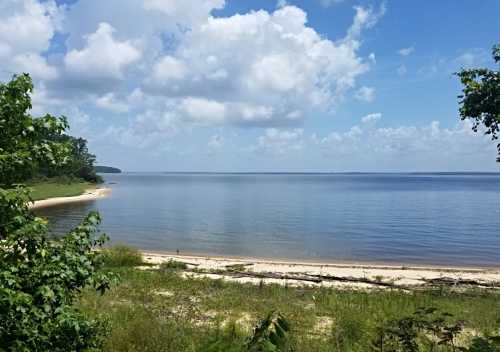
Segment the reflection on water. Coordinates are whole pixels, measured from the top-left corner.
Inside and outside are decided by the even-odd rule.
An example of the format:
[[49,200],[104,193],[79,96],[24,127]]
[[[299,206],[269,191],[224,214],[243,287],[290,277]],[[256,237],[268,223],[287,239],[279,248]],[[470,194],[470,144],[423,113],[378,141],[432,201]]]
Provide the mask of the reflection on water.
[[496,175],[430,175],[384,174],[328,175],[322,174],[120,174],[104,176],[108,182],[114,182],[112,196],[92,202],[71,204],[39,210],[38,214],[50,218],[54,232],[63,233],[73,227],[91,210],[99,210],[103,218],[102,228],[116,242],[123,242],[145,249],[232,255],[307,259],[314,260],[342,260],[467,265],[500,265],[500,210],[498,203],[500,192],[500,177]]

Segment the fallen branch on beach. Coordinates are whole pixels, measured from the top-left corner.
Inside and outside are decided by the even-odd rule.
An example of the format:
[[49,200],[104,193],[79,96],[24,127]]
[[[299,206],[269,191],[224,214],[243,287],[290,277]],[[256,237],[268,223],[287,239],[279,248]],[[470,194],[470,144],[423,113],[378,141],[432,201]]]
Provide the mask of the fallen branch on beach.
[[365,277],[354,277],[350,276],[346,277],[327,275],[309,275],[309,276],[318,278],[324,281],[334,281],[341,282],[358,283],[362,283],[379,286],[385,287],[398,288],[407,288],[402,286],[389,282],[379,280],[375,280],[369,279]]
[[446,286],[451,287],[468,286],[490,288],[500,288],[500,282],[493,281],[489,282],[470,279],[453,278],[449,277],[429,278],[421,278],[422,285],[400,285],[393,282],[367,278],[368,277],[339,276],[328,275],[293,273],[265,272],[244,271],[224,270],[211,270],[206,272],[198,270],[187,270],[199,274],[213,274],[235,278],[242,278],[246,277],[250,278],[263,279],[292,280],[296,281],[309,282],[317,284],[324,282],[335,282],[359,284],[366,284],[380,287],[407,290],[414,289],[419,289],[433,287]]
[[[295,274],[287,274],[272,272],[263,272],[241,271],[223,271],[220,270],[216,271],[212,271],[209,273],[238,278],[245,277],[263,279],[291,280],[316,283],[329,282],[361,283],[369,284],[378,286],[402,289],[406,289],[407,288],[390,282],[385,282],[377,280],[373,280],[366,278],[344,277],[325,275]],[[200,273],[199,271],[195,273]]]
[[500,288],[500,282],[494,281],[488,282],[471,279],[466,279],[446,277],[441,277],[437,278],[430,278],[432,279],[421,278],[421,280],[427,284],[433,286],[473,286],[493,288]]

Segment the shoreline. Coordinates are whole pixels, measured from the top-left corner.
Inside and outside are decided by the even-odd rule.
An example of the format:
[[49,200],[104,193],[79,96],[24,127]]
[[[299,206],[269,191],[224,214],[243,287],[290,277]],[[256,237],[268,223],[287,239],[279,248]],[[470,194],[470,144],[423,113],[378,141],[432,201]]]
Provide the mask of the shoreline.
[[111,193],[111,188],[96,188],[86,190],[83,194],[75,196],[63,197],[57,197],[40,200],[35,201],[29,204],[29,209],[37,209],[55,206],[65,204],[83,202],[90,201],[106,197]]
[[[171,260],[185,263],[189,268],[182,274],[186,277],[220,279],[237,282],[258,284],[261,282],[300,286],[304,285],[367,288],[382,286],[407,287],[420,287],[425,286],[434,281],[444,280],[461,286],[460,282],[475,281],[485,286],[500,283],[500,268],[482,268],[386,265],[363,263],[364,264],[296,261],[285,261],[268,259],[248,258],[232,258],[224,256],[212,256],[184,255],[171,253],[148,251],[141,251],[145,262],[150,266],[141,269],[158,268],[160,264]],[[318,283],[310,282],[300,278],[305,276],[311,278],[316,277],[335,278],[335,280],[322,280]],[[238,268],[235,273],[234,268]]]
[[404,270],[410,269],[466,272],[489,271],[500,271],[500,263],[496,265],[463,265],[423,263],[397,262],[392,262],[361,260],[340,260],[330,259],[270,257],[265,257],[238,255],[210,253],[182,251],[178,253],[171,250],[153,250],[137,248],[144,256],[161,257],[172,257],[202,259],[207,259],[225,261],[231,261],[252,262],[276,264],[291,265],[300,265],[316,267],[318,266],[327,267],[329,266],[343,268],[349,268],[353,267],[360,268],[369,268],[392,269],[398,268]]

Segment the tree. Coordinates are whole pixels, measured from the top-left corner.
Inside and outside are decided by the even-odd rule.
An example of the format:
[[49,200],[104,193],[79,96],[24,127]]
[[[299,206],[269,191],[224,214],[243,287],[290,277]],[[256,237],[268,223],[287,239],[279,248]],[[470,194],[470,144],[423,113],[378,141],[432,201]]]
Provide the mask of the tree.
[[96,174],[94,165],[96,159],[95,155],[91,154],[88,149],[87,142],[84,138],[71,136],[65,134],[50,136],[50,140],[64,143],[69,146],[69,160],[63,165],[54,165],[52,164],[40,165],[39,173],[48,177],[61,176],[69,176],[78,178],[90,182],[97,183],[102,182],[102,178]]
[[0,135],[0,185],[8,185],[31,176],[40,163],[56,165],[58,161],[65,163],[69,157],[68,153],[70,146],[66,143],[59,143],[52,140],[50,136],[61,135],[68,126],[66,118],[57,118],[48,114],[40,118],[34,119],[28,113],[32,106],[30,94],[34,88],[29,75],[24,74],[16,77],[7,84],[0,84],[0,131],[3,131]]
[[[462,120],[469,119],[473,121],[473,131],[477,132],[479,127],[482,125],[486,128],[485,134],[491,135],[492,140],[497,140],[500,129],[500,71],[491,70],[486,68],[479,68],[477,69],[463,69],[455,74],[460,78],[463,87],[463,94],[458,96],[460,100],[460,107],[459,111]],[[492,54],[495,63],[500,64],[500,45],[493,45]],[[497,162],[500,162],[500,142],[497,146],[498,152]]]
[[107,238],[96,230],[100,220],[98,213],[90,213],[82,224],[60,239],[49,239],[46,221],[33,215],[28,208],[30,197],[29,190],[17,183],[23,180],[42,164],[63,168],[71,158],[71,144],[66,141],[59,141],[53,136],[62,136],[68,125],[66,119],[49,115],[39,118],[30,117],[31,101],[30,94],[34,87],[28,74],[14,76],[9,83],[0,85],[0,184],[0,351],[67,351],[98,350],[102,344],[104,328],[100,321],[87,319],[71,304],[79,291],[88,286],[92,286],[103,293],[109,286],[110,278],[100,272],[101,255],[93,250],[97,246],[101,246]]

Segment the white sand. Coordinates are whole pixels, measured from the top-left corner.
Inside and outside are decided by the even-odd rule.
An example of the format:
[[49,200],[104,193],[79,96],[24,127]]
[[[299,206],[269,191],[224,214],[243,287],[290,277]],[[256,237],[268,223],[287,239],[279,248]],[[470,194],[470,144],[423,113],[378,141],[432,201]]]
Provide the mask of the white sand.
[[[228,265],[244,265],[247,272],[268,272],[280,274],[286,274],[327,275],[341,277],[364,278],[379,281],[392,283],[403,286],[417,286],[425,284],[424,279],[444,278],[477,280],[482,283],[500,282],[500,268],[469,268],[406,266],[396,266],[369,264],[347,264],[294,262],[249,258],[236,258],[210,257],[149,252],[142,252],[146,263],[157,265],[165,261],[174,260],[187,263],[190,268],[209,270],[225,270]],[[262,281],[269,283],[276,283],[294,285],[331,286],[364,288],[378,286],[365,283],[339,282],[324,281],[320,283],[306,282],[289,279],[264,279],[248,277],[237,277],[216,273],[195,273],[187,271],[182,275],[193,277],[207,277],[215,279],[223,279],[233,281],[258,283]]]
[[36,201],[30,204],[30,209],[34,209],[47,207],[70,203],[81,202],[89,201],[105,197],[110,194],[111,190],[110,188],[98,188],[87,190],[84,194],[76,196],[66,197],[58,197],[41,200]]

